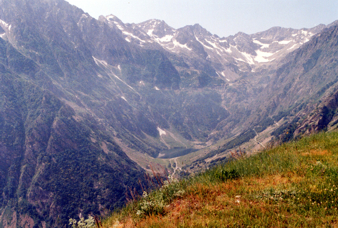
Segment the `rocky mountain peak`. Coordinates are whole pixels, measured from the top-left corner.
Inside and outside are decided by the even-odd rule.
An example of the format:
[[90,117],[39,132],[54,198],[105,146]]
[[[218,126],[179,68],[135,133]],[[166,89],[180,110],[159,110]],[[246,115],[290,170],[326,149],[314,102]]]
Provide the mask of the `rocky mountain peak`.
[[112,22],[116,21],[117,22],[123,24],[123,23],[119,18],[114,15],[110,14],[110,15],[103,17],[105,16],[100,16],[99,19],[102,18],[103,19],[104,17],[107,21]]
[[161,38],[162,38],[167,35],[173,35],[175,31],[175,29],[174,29],[168,25],[162,20],[158,20],[152,19],[154,20],[150,20],[137,24],[138,27],[147,33],[150,37]]
[[196,24],[192,26],[192,28],[195,34],[199,34],[205,36],[211,36],[213,35],[209,32],[199,24]]

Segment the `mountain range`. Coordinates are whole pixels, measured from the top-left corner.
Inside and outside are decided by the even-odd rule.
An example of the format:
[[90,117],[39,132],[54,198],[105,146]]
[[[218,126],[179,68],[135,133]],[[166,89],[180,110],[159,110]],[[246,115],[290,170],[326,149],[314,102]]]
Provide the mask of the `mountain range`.
[[337,105],[337,22],[308,29],[295,29],[276,27],[254,34],[237,33],[233,36],[221,38],[209,32],[198,24],[176,29],[159,20],[151,20],[137,24],[127,24],[112,15],[93,18],[87,13],[63,0],[0,0],[0,223],[0,227],[59,227],[67,222],[69,217],[92,214],[105,215],[126,202],[126,193],[141,191],[142,184],[148,188],[145,174],[154,170],[181,176],[208,168],[218,162],[226,161],[230,151],[237,150],[251,153],[273,144],[283,142],[314,131],[335,129],[338,122],[335,112]]

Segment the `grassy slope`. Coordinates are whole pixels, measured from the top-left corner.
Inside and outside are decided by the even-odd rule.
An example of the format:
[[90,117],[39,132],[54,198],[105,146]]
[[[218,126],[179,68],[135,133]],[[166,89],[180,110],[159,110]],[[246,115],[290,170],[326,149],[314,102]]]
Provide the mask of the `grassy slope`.
[[268,150],[248,158],[239,158],[235,161],[208,171],[190,179],[162,187],[162,190],[156,191],[138,201],[130,204],[119,212],[115,213],[103,223],[104,227],[211,227],[241,226],[292,227],[334,226],[338,224],[338,132],[318,134]]

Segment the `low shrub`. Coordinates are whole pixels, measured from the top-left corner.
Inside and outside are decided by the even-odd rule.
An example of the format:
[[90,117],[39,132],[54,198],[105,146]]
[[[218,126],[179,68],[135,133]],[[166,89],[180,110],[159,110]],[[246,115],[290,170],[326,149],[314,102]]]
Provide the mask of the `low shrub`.
[[216,177],[222,180],[223,181],[235,179],[239,178],[240,176],[237,170],[233,169],[230,170],[230,171],[222,169],[222,170],[219,171],[221,172],[216,173]]

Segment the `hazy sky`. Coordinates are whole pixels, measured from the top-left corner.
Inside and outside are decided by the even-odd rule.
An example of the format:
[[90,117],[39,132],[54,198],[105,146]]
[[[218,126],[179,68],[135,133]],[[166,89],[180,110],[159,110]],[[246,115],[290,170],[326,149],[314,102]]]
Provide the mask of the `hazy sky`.
[[107,15],[112,14],[118,17],[125,23],[137,23],[145,21],[149,19],[157,19],[164,20],[167,24],[176,29],[188,25],[192,25],[197,23],[212,33],[221,36],[226,36],[233,35],[240,31],[250,34],[268,29],[274,26],[278,26],[296,28],[309,28],[322,23],[328,24],[338,19],[338,0],[66,0],[89,13],[92,17],[97,18],[101,15]]

